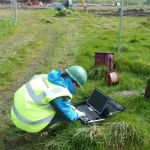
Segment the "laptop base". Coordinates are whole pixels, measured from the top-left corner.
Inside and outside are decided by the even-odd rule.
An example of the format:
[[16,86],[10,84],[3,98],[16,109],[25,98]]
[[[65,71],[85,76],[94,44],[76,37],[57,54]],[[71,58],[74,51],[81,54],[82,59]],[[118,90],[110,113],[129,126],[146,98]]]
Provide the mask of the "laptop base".
[[[125,111],[125,109],[122,105],[115,101],[110,98],[109,99],[106,105],[105,105],[103,110],[101,114],[94,110],[88,105],[87,100],[86,100],[74,105],[77,109],[85,113],[87,115],[84,117],[79,118],[79,121],[84,124],[96,123],[100,122],[113,115],[120,112]],[[100,103],[96,104],[100,106],[102,104]],[[103,94],[101,91],[99,92]]]

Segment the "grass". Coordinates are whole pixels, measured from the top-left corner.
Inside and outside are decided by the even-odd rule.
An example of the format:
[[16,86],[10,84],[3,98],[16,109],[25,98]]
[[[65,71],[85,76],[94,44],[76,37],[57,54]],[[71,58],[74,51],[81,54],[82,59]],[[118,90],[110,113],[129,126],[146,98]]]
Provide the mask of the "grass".
[[12,34],[13,34],[16,27],[15,25],[11,26],[10,25],[10,21],[9,17],[1,17],[0,15],[0,28],[4,30],[0,30],[0,38],[5,38],[3,37],[8,36]]
[[[6,34],[0,34],[0,48],[1,52],[0,57],[2,58],[0,64],[0,88],[1,92],[0,101],[1,119],[0,142],[2,143],[0,149],[23,150],[27,149],[48,150],[52,149],[61,150],[107,150],[146,150],[150,149],[150,127],[149,122],[150,116],[149,109],[150,105],[149,100],[144,98],[138,91],[144,91],[146,86],[150,68],[149,62],[150,56],[149,54],[150,22],[149,18],[145,17],[139,18],[123,17],[123,29],[121,41],[121,53],[119,56],[117,51],[119,28],[119,17],[105,17],[93,14],[82,12],[57,12],[53,10],[24,10],[20,9],[18,14],[19,21],[16,27],[8,27],[9,20],[2,20],[1,31]],[[94,87],[96,87],[124,106],[127,111],[115,115],[107,119],[100,124],[96,124],[85,126],[81,124],[77,121],[73,123],[59,122],[55,128],[49,129],[50,135],[44,140],[29,142],[25,141],[24,136],[25,133],[14,127],[10,119],[10,108],[13,102],[13,94],[21,85],[29,80],[34,74],[47,73],[52,69],[64,69],[72,65],[81,65],[87,70],[88,76],[88,80],[83,90],[79,89],[73,99],[73,104],[79,102],[87,97]],[[104,77],[106,71],[106,67],[95,68],[95,52],[114,52],[114,68],[119,71],[120,81],[120,85],[107,86],[105,82]],[[130,95],[124,95],[126,91],[131,93]],[[6,17],[8,19],[7,12],[5,12]],[[137,91],[137,93],[132,93],[133,91]],[[0,10],[0,11],[9,11],[7,10]]]

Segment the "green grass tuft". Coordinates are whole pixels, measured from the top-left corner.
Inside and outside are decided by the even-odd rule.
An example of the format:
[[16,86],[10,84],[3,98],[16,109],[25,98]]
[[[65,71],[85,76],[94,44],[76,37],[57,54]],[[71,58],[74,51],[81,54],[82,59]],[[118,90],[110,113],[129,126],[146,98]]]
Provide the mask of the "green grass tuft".
[[16,26],[15,25],[11,26],[10,25],[10,19],[7,17],[2,17],[4,18],[0,18],[0,37],[5,36],[7,36],[13,34],[16,28]]
[[88,79],[91,80],[100,80],[104,79],[105,75],[105,74],[107,70],[105,66],[100,66],[102,67],[97,67],[90,69],[90,70],[88,74]]
[[72,10],[66,9],[62,10],[61,10],[56,13],[56,16],[61,17],[67,16],[70,15],[74,15],[75,14]]

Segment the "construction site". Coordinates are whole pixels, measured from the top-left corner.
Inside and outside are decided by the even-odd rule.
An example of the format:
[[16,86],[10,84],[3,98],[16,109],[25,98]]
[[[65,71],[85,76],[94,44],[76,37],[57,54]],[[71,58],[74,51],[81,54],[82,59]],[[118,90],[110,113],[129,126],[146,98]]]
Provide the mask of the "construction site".
[[[93,1],[87,0],[76,1],[67,0],[61,1],[47,0],[35,1],[27,0],[0,0],[0,121],[0,150],[52,150],[50,149],[63,150],[150,150],[150,63],[150,0],[97,0]],[[61,107],[70,108],[76,115],[76,119],[67,120],[71,115],[67,109],[68,115]],[[59,85],[54,79],[58,77]],[[69,90],[70,85],[75,91]],[[52,120],[47,119],[53,115]],[[59,99],[63,104],[58,104]],[[47,118],[44,118],[44,111]]]

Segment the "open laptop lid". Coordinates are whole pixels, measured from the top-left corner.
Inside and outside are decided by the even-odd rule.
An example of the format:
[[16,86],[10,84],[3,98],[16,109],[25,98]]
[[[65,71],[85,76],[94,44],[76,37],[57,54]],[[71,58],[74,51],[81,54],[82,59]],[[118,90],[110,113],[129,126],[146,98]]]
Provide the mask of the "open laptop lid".
[[111,98],[100,91],[96,88],[94,88],[93,92],[91,94],[88,98],[86,102],[88,105],[98,113],[101,114],[103,111],[107,103],[110,99]]

